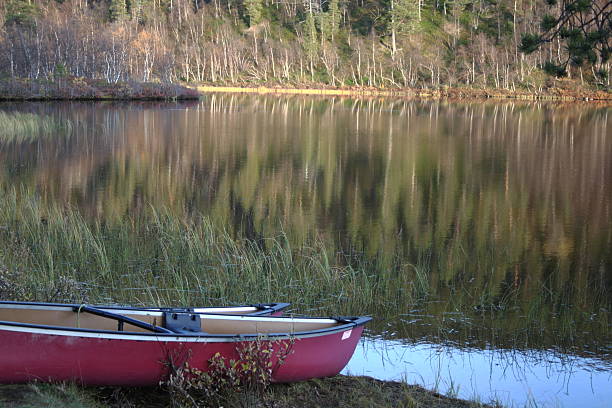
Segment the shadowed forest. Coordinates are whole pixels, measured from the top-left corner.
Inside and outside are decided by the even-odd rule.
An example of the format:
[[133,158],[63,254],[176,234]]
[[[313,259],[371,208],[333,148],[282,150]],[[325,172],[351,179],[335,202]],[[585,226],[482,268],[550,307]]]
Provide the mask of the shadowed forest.
[[[461,86],[537,91],[550,86],[583,86],[609,87],[609,63],[612,2],[605,0],[558,1],[554,0],[140,0],[0,0],[0,77],[48,81],[69,76],[115,83],[120,81],[205,82],[240,84],[363,86],[383,88]],[[553,81],[555,76],[564,77],[563,81]]]

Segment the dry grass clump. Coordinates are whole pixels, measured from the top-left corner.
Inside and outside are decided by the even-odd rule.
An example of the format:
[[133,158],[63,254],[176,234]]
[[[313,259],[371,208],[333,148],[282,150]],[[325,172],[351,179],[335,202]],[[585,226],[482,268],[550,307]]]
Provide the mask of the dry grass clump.
[[40,115],[32,113],[12,112],[4,112],[0,111],[0,142],[5,143],[28,143],[43,138],[58,135],[70,135],[74,126],[70,120],[56,118],[46,115]]
[[9,271],[6,267],[0,265],[0,300],[22,300],[28,298],[28,291],[27,289],[20,280],[22,278],[20,274],[13,271]]
[[60,275],[51,281],[35,282],[20,271],[12,271],[1,265],[0,266],[0,300],[31,301],[56,302],[79,303],[86,303],[88,300],[88,294],[89,290],[86,285],[68,276]]

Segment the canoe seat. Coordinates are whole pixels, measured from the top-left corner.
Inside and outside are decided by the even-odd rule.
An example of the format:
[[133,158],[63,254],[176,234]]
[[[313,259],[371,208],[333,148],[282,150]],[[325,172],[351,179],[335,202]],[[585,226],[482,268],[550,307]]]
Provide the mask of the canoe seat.
[[201,319],[199,315],[195,313],[171,311],[163,312],[164,321],[163,327],[175,333],[186,334],[202,334],[203,332],[201,326]]

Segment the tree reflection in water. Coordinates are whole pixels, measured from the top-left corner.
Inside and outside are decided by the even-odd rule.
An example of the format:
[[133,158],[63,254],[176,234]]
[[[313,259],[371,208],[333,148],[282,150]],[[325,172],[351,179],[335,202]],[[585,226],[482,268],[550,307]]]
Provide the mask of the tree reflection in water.
[[[606,355],[612,281],[612,126],[609,120],[611,109],[605,105],[520,102],[432,102],[386,99],[355,99],[226,95],[212,95],[195,104],[125,103],[54,103],[1,105],[0,109],[46,115],[73,123],[71,137],[0,143],[0,184],[6,188],[23,185],[38,192],[45,202],[75,205],[87,218],[111,226],[163,207],[179,218],[196,222],[202,214],[235,237],[255,239],[262,246],[282,231],[294,248],[322,240],[332,266],[346,267],[367,261],[380,281],[388,281],[375,309],[362,311],[380,316],[373,329],[389,337],[457,340],[509,348],[521,343],[544,348],[587,344]],[[322,305],[323,311],[337,307],[332,300]]]

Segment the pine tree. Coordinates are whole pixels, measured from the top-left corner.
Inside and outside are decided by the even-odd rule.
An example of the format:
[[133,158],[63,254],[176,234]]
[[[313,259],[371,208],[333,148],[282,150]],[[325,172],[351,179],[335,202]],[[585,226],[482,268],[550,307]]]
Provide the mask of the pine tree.
[[310,70],[312,80],[314,77],[314,60],[317,55],[319,47],[318,48],[317,28],[316,30],[315,18],[314,14],[311,8],[311,11],[307,13],[304,30],[304,45],[303,43],[304,50],[309,60]]
[[[545,14],[540,21],[540,34],[527,34],[523,36],[520,47],[521,51],[527,54],[534,52],[543,44],[558,38],[564,42],[567,53],[567,59],[558,64],[552,61],[546,62],[543,67],[547,73],[557,76],[566,76],[568,64],[576,66],[587,65],[600,68],[600,76],[606,76],[607,72],[603,72],[602,65],[608,62],[612,53],[611,41],[612,35],[612,0],[563,0],[558,15]],[[546,0],[549,6],[557,7],[557,0]]]
[[339,0],[331,0],[330,3],[328,12],[329,16],[329,26],[331,41],[333,42],[336,36],[339,29],[340,24],[340,20],[341,14],[340,16]]
[[317,15],[321,34],[321,41],[328,40],[333,42],[339,30],[340,24],[340,17],[341,17],[339,4],[339,0],[329,0],[329,9],[325,12],[318,11]]
[[244,4],[246,11],[246,13],[249,19],[249,26],[251,27],[260,23],[263,17],[263,5],[262,0],[244,0]]
[[109,8],[109,18],[111,22],[119,21],[125,18],[127,14],[127,9],[126,0],[111,0]]
[[397,43],[396,36],[401,33],[404,34],[408,34],[416,32],[418,28],[418,0],[391,0],[389,14],[389,28],[391,36],[392,46],[392,58],[394,58],[397,51]]
[[136,21],[142,24],[145,20],[143,10],[143,6],[144,0],[131,0],[130,3],[130,13],[131,19]]
[[34,3],[23,0],[15,0],[6,3],[5,7],[5,24],[8,26],[13,24],[19,26],[34,26],[35,22],[35,18],[39,12],[38,6]]

